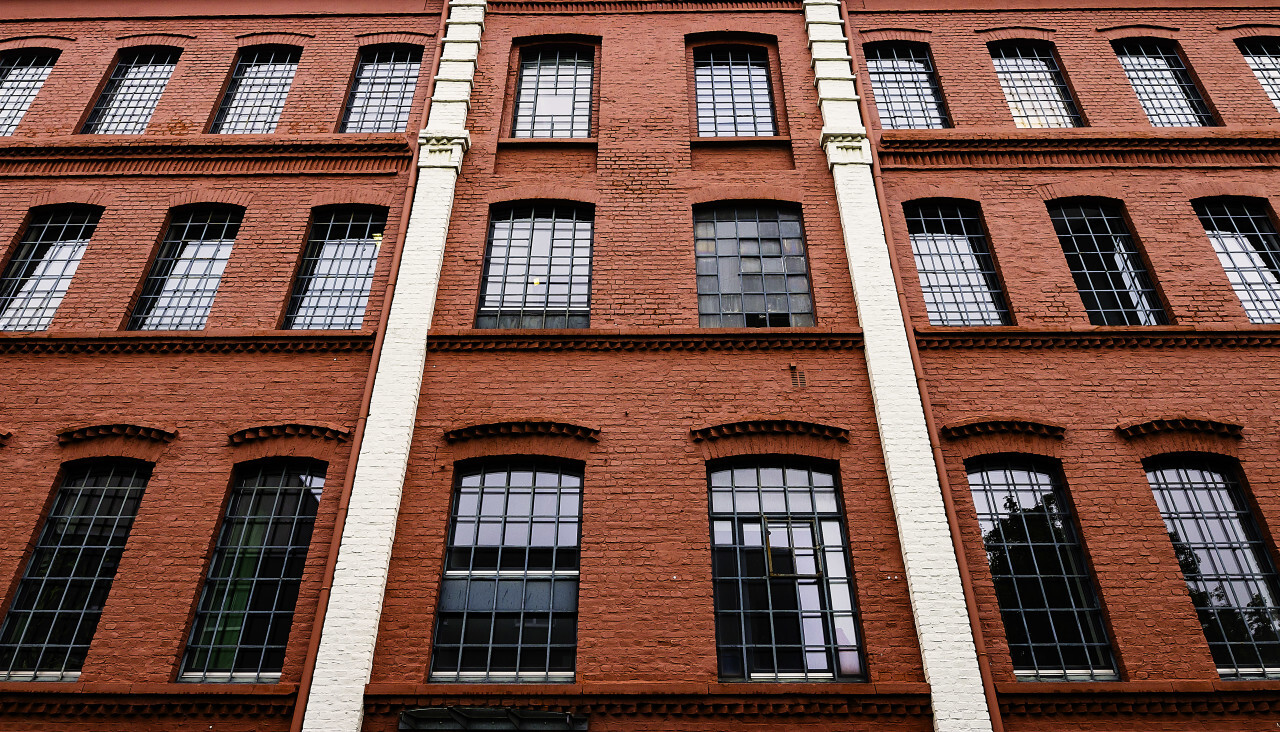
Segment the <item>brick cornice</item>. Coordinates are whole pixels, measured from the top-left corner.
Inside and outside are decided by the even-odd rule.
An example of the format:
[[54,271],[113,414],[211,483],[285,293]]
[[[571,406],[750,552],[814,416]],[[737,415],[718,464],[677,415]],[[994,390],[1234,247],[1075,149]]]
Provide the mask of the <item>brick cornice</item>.
[[542,333],[481,331],[449,332],[433,331],[428,340],[428,350],[435,352],[470,351],[754,351],[781,350],[849,350],[862,348],[862,336],[860,332],[822,333],[772,332],[761,331],[724,333],[706,332],[688,332],[682,333],[559,331]]
[[44,688],[32,691],[30,683],[22,690],[13,689],[16,684],[5,684],[9,689],[0,690],[0,716],[15,718],[46,719],[61,717],[109,719],[113,720],[131,717],[153,717],[191,718],[199,717],[249,719],[285,717],[293,710],[296,690],[292,688],[257,691],[238,689],[228,693],[224,690],[205,691],[194,688],[151,693],[135,690],[148,684],[122,685],[119,690],[87,692],[78,688],[66,689]]
[[780,11],[799,12],[803,4],[798,0],[489,0],[488,12],[498,14],[571,14],[651,12]]
[[337,441],[341,443],[349,441],[351,432],[348,428],[338,425],[326,424],[286,423],[282,424],[255,426],[235,431],[229,435],[229,444],[238,445],[279,437],[303,437]]
[[58,442],[63,445],[81,442],[93,439],[113,437],[124,437],[154,442],[172,442],[177,436],[177,431],[151,426],[122,423],[115,423],[71,428],[60,431],[57,435]]
[[139,354],[148,353],[171,354],[204,353],[223,354],[250,353],[359,352],[372,350],[373,334],[350,334],[339,336],[325,336],[309,335],[295,336],[274,333],[233,336],[181,335],[125,335],[68,337],[37,335],[0,335],[0,355],[32,354]]
[[552,421],[510,421],[470,426],[445,431],[444,436],[445,442],[452,443],[491,437],[504,437],[533,435],[560,436],[597,443],[601,430],[572,424]]
[[1060,440],[1064,438],[1065,427],[1027,420],[1003,419],[1001,420],[977,420],[959,424],[944,426],[939,430],[939,434],[946,439],[955,440],[971,437],[996,434],[1015,434],[1045,437]]
[[1086,331],[1006,331],[978,332],[971,330],[950,332],[919,329],[915,332],[918,347],[922,349],[1046,349],[1059,348],[1082,349],[1105,348],[1251,348],[1280,346],[1280,330],[1195,331],[1144,330]]
[[1172,418],[1170,419],[1158,419],[1126,426],[1118,426],[1116,430],[1118,434],[1128,440],[1150,435],[1169,433],[1192,433],[1242,439],[1244,428],[1240,425],[1204,419],[1182,418]]
[[843,428],[796,420],[748,420],[695,429],[691,429],[691,437],[695,442],[712,441],[725,438],[752,435],[803,435],[845,442],[849,442],[849,431]]
[[[1011,716],[1040,718],[1082,715],[1092,717],[1145,717],[1155,715],[1193,715],[1199,720],[1218,715],[1234,717],[1251,714],[1273,714],[1280,710],[1280,686],[1261,684],[1253,688],[1233,688],[1208,682],[1169,682],[1162,684],[1114,684],[1117,688],[1103,689],[1101,684],[1087,684],[1087,688],[1071,690],[1060,688],[1066,684],[1037,684],[1046,688],[1034,690],[1017,689],[1018,684],[998,684],[1001,713]],[[1150,689],[1149,686],[1163,686],[1163,689]]]

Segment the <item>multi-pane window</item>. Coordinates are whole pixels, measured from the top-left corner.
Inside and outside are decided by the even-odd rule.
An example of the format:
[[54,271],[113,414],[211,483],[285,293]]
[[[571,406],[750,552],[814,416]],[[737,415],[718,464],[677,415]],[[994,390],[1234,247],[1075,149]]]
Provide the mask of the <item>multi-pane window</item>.
[[1102,613],[1073,520],[1071,509],[1056,469],[1035,459],[1020,456],[980,460],[971,465],[968,477],[1015,671],[1019,677],[1038,680],[1085,679],[1115,679],[1116,671]]
[[142,290],[128,326],[130,330],[198,330],[204,327],[241,222],[241,210],[231,207],[197,206],[177,210],[172,214],[169,227]]
[[417,85],[423,50],[415,46],[381,45],[362,49],[348,100],[341,130],[348,133],[402,132],[406,129]]
[[1199,89],[1192,78],[1175,43],[1160,38],[1132,38],[1113,41],[1113,46],[1122,67],[1152,126],[1212,126],[1214,119]]
[[1214,198],[1195,201],[1195,209],[1218,257],[1251,322],[1263,324],[1280,323],[1280,239],[1263,202],[1237,198]]
[[181,53],[180,49],[164,47],[144,47],[120,51],[119,59],[94,107],[88,117],[82,132],[86,134],[139,134],[143,133],[176,66]]
[[99,220],[100,209],[84,206],[67,206],[33,210],[25,233],[0,278],[0,330],[30,331],[43,330],[49,326],[67,290]]
[[712,527],[713,571],[718,657],[721,678],[750,680],[858,679],[864,673],[843,521],[833,474],[802,463],[772,462],[710,471],[710,518]]
[[800,213],[797,208],[766,205],[741,204],[698,207],[694,214],[695,247],[700,326],[707,327],[797,327],[816,325]]
[[1095,199],[1078,199],[1049,205],[1049,211],[1061,245],[1091,323],[1097,325],[1160,325],[1169,322],[1118,205],[1107,201]]
[[700,46],[693,52],[698,126],[698,136],[769,136],[777,134],[771,88],[768,50],[758,46]]
[[326,470],[325,463],[303,458],[261,460],[240,467],[229,500],[197,610],[182,667],[182,681],[226,681],[251,682],[278,680],[284,658]]
[[0,58],[0,136],[12,135],[51,72],[60,54],[56,49],[25,49],[8,53]]
[[950,126],[937,76],[927,44],[899,42],[868,43],[864,48],[871,83],[881,126],[888,129],[938,129]]
[[78,678],[90,646],[150,474],[147,464],[124,460],[99,460],[66,465],[62,482],[0,630],[0,679],[66,681]]
[[593,213],[589,206],[548,202],[495,209],[491,218],[476,328],[584,328],[589,326]]
[[299,48],[288,46],[261,46],[241,50],[219,109],[211,129],[213,133],[233,134],[274,132],[293,82],[301,52]]
[[1280,580],[1240,486],[1226,466],[1208,463],[1201,459],[1156,460],[1148,469],[1147,476],[1173,545],[1219,673],[1225,678],[1280,677]]
[[318,210],[313,219],[310,236],[295,284],[284,326],[288,329],[356,329],[361,327],[385,226],[385,213],[382,209],[337,207]]
[[1252,37],[1237,40],[1237,44],[1259,82],[1275,106],[1280,110],[1280,39],[1273,37]]
[[1016,126],[1020,128],[1048,128],[1081,126],[1081,118],[1061,70],[1052,43],[1026,40],[994,42],[989,47],[996,73]]
[[593,49],[589,47],[553,47],[524,48],[520,54],[520,67],[514,111],[513,138],[584,138],[591,136],[592,100],[594,68]]
[[465,470],[459,474],[439,602],[430,677],[431,681],[572,681],[575,670],[582,477],[581,468],[567,463],[511,461]]
[[934,325],[957,326],[1010,324],[1010,316],[976,205],[968,202],[951,200],[932,200],[909,203],[905,207],[909,235],[930,322]]

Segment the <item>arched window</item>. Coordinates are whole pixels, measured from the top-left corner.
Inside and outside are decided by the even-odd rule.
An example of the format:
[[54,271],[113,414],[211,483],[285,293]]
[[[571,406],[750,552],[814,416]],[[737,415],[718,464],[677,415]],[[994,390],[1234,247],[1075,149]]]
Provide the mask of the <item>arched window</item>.
[[402,132],[406,129],[416,91],[422,57],[422,47],[407,45],[380,45],[362,48],[349,94],[341,128],[345,133],[369,133]]
[[1018,39],[990,43],[989,49],[998,78],[1017,128],[1043,128],[1076,127],[1082,124],[1080,114],[1063,75],[1053,44],[1046,41]]
[[12,135],[45,82],[60,55],[60,51],[55,49],[29,48],[7,52],[0,57],[0,136]]
[[1155,126],[1210,126],[1215,124],[1214,118],[1191,75],[1175,42],[1159,38],[1128,38],[1114,41],[1113,46],[1120,63],[1151,124]]
[[337,206],[317,209],[313,216],[309,237],[290,300],[284,327],[288,329],[357,329],[361,327],[385,226],[386,210],[381,208],[352,206]]
[[89,114],[82,132],[86,134],[140,134],[144,132],[177,64],[182,49],[168,47],[139,47],[121,50],[117,62],[94,107]]
[[1036,680],[1116,679],[1115,665],[1100,606],[1059,470],[1051,462],[1020,454],[975,458],[968,462],[968,479],[980,526],[1015,672],[1020,677]]
[[151,472],[150,464],[126,459],[95,459],[68,464],[31,556],[0,630],[0,679],[70,681],[79,677]]
[[0,277],[0,330],[21,331],[38,331],[48,328],[73,278],[98,222],[102,209],[94,206],[67,205],[38,208],[32,211],[23,237]]
[[948,198],[909,202],[904,204],[909,236],[931,325],[949,326],[1004,325],[1010,324],[1010,316],[976,203]]
[[865,45],[864,50],[874,98],[881,126],[887,129],[939,129],[949,127],[950,123],[928,44],[902,41],[885,41]]
[[1280,38],[1270,37],[1251,37],[1238,39],[1237,44],[1248,64],[1266,93],[1275,106],[1280,110]]
[[185,681],[225,681],[254,682],[278,680],[283,664],[299,590],[326,471],[325,463],[308,458],[269,458],[238,466],[183,660],[181,678]]
[[1280,579],[1233,468],[1227,461],[1204,456],[1165,456],[1146,461],[1147,476],[1170,537],[1215,662],[1223,678],[1280,677]]
[[583,475],[581,464],[549,459],[493,459],[461,469],[458,473],[435,632],[430,681],[571,681],[575,677],[580,530]]
[[194,205],[176,209],[171,213],[169,226],[130,319],[129,330],[199,330],[204,327],[238,232],[242,217],[242,209],[234,206]]
[[274,132],[291,88],[299,63],[301,49],[293,46],[268,45],[245,48],[240,50],[225,93],[210,131],[214,133],[230,134]]
[[768,681],[863,678],[861,647],[843,517],[833,473],[800,460],[777,459],[709,470],[709,494],[719,669],[721,678]]
[[1280,240],[1265,203],[1256,199],[1223,197],[1200,199],[1194,202],[1195,210],[1234,290],[1252,323],[1280,323]]
[[589,327],[593,228],[594,216],[592,206],[568,202],[539,201],[519,204],[495,206],[491,215],[476,328],[584,328]]

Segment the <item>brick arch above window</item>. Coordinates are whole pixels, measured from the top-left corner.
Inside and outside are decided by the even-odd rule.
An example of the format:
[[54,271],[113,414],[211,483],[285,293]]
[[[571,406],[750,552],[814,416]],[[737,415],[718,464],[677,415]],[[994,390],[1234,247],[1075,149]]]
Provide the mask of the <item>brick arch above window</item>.
[[857,41],[862,44],[889,41],[898,41],[918,43],[930,43],[932,32],[928,30],[912,28],[887,27],[873,29],[857,30]]
[[353,436],[350,427],[335,423],[317,423],[295,422],[288,423],[251,426],[235,431],[228,436],[228,443],[232,448],[234,457],[239,464],[256,460],[277,457],[298,457],[315,459],[326,463],[335,461],[349,449],[347,445]]
[[158,462],[167,446],[179,435],[177,429],[171,426],[143,425],[119,423],[102,425],[88,425],[61,430],[57,435],[64,463],[84,459],[109,458],[125,458],[139,460],[154,464]]
[[1188,200],[1194,203],[1199,200],[1213,198],[1244,198],[1255,199],[1260,202],[1268,202],[1275,189],[1259,183],[1244,181],[1223,182],[1219,181],[1187,181],[1180,184],[1180,188],[1186,193]]
[[1241,425],[1199,417],[1172,417],[1117,425],[1116,434],[1143,460],[1167,453],[1202,453],[1220,455],[1237,458],[1239,445],[1243,442],[1245,428]]
[[54,205],[86,205],[104,209],[109,208],[115,201],[118,195],[117,191],[108,189],[69,185],[65,186],[60,185],[39,193],[30,200],[29,208],[35,208]]
[[910,185],[896,186],[892,189],[893,196],[904,204],[922,202],[930,199],[943,200],[963,201],[977,205],[985,205],[983,198],[983,191],[978,186],[972,185],[908,184]]
[[556,183],[549,182],[514,186],[487,191],[485,202],[491,207],[495,206],[529,204],[541,202],[562,202],[593,207],[600,202],[601,194],[597,190],[567,186]]
[[990,42],[1008,40],[1028,40],[1053,41],[1056,33],[1054,29],[1032,26],[1006,26],[976,30],[975,33],[981,36],[984,42]]
[[243,191],[235,191],[206,187],[188,189],[172,194],[167,201],[167,207],[172,208],[195,204],[221,204],[235,206],[243,210],[248,208],[253,200],[253,195]]
[[273,45],[291,46],[299,49],[303,48],[308,41],[315,38],[314,34],[267,32],[257,32],[240,35],[236,37],[240,49],[256,46]]
[[759,184],[739,185],[712,183],[701,187],[690,194],[689,201],[692,205],[698,206],[716,204],[730,204],[759,201],[794,206],[801,209],[802,205],[796,198],[796,190],[792,187]]
[[72,37],[37,35],[30,36],[14,36],[0,39],[0,51],[30,48],[43,48],[65,50],[72,48],[77,38]]
[[1036,185],[1034,189],[1045,203],[1049,204],[1077,199],[1088,199],[1105,200],[1120,204],[1124,204],[1124,193],[1132,191],[1121,181],[1111,181],[1103,179],[1090,178],[1085,180],[1071,181],[1063,181]]
[[1131,24],[1109,27],[1098,28],[1097,32],[1104,37],[1113,40],[1142,37],[1155,37],[1173,40],[1177,38],[1180,29],[1176,27],[1150,24]]
[[700,448],[705,460],[715,460],[754,455],[790,455],[827,460],[838,460],[849,441],[849,431],[841,427],[811,422],[801,419],[781,419],[770,417],[734,421],[690,429],[690,437]]
[[588,458],[601,437],[599,429],[555,419],[528,418],[459,426],[445,431],[442,436],[457,461],[505,456],[542,456],[582,461]]
[[345,187],[339,190],[327,191],[314,195],[308,205],[309,209],[337,205],[352,206],[373,206],[389,209],[395,201],[395,196],[391,193],[382,188],[365,188]]
[[1225,26],[1219,26],[1217,30],[1227,34],[1231,39],[1261,36],[1273,36],[1280,37],[1280,24],[1258,23],[1249,23]]
[[1066,428],[1041,418],[1025,416],[1004,416],[981,417],[953,422],[940,426],[938,431],[947,452],[965,461],[987,456],[1006,454],[1023,454],[1058,460],[1062,457]]
[[197,39],[194,35],[171,33],[152,33],[148,34],[132,34],[116,37],[120,43],[120,48],[126,48],[138,46],[162,46],[180,48],[185,48],[191,41]]
[[359,41],[361,48],[378,45],[408,45],[421,47],[428,41],[436,37],[436,33],[424,33],[403,31],[401,32],[384,32],[359,34],[354,37]]

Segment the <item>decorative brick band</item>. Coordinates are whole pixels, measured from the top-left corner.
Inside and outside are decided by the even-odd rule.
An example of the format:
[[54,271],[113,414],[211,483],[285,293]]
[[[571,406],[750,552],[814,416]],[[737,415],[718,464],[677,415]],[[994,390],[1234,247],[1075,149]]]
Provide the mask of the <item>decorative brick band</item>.
[[[541,696],[518,700],[521,708],[581,715],[664,717],[794,717],[802,715],[828,717],[924,717],[931,714],[928,695],[839,695],[837,697],[795,694],[773,697],[769,695],[739,696],[627,695],[623,696],[603,695],[595,697]],[[435,695],[423,697],[366,697],[365,711],[368,716],[397,715],[408,706],[430,706],[477,705],[510,706],[514,700],[509,696],[481,694],[467,697]]]
[[1060,348],[1084,349],[1105,348],[1204,348],[1219,347],[1248,348],[1280,346],[1280,333],[1243,331],[1190,333],[1150,332],[1125,331],[1110,333],[1089,332],[1085,333],[1066,332],[980,333],[971,332],[939,333],[918,330],[916,337],[919,349],[965,349],[990,348],[1035,349]]
[[172,442],[177,436],[177,432],[156,427],[121,423],[89,426],[70,429],[59,432],[57,436],[58,442],[62,445],[81,442],[93,439],[120,436],[156,442]]
[[803,435],[845,442],[849,442],[849,431],[842,428],[794,420],[750,420],[690,430],[694,442],[711,441],[729,437],[764,434],[783,435]]
[[69,717],[119,720],[132,717],[157,718],[163,717],[188,719],[197,718],[219,719],[223,718],[244,719],[279,718],[289,715],[294,707],[293,694],[178,694],[144,694],[123,692],[108,694],[63,693],[33,693],[29,691],[0,693],[0,716],[39,718]]
[[1132,425],[1117,427],[1116,432],[1129,441],[1141,436],[1175,432],[1190,432],[1239,439],[1243,438],[1243,426],[1211,420],[1183,418],[1158,419]]
[[452,443],[490,437],[537,435],[562,436],[597,443],[601,430],[566,423],[547,421],[511,421],[472,426],[446,431],[443,436],[447,443]]
[[497,14],[531,13],[536,14],[586,14],[652,12],[776,11],[799,12],[803,4],[797,0],[705,0],[692,2],[687,0],[608,0],[587,2],[568,0],[498,0],[489,4],[489,12]]
[[950,440],[955,440],[989,434],[1021,434],[1045,437],[1060,440],[1064,438],[1065,428],[1028,420],[984,420],[944,427],[939,430],[941,436]]
[[331,352],[360,352],[372,350],[373,335],[319,336],[255,336],[240,337],[199,336],[181,337],[58,337],[0,336],[0,354],[133,354],[137,353],[186,354],[191,353],[214,354]]
[[466,351],[611,351],[632,352],[655,351],[756,351],[779,350],[853,350],[862,348],[861,333],[711,335],[703,334],[635,334],[537,335],[441,334],[431,333],[427,348],[433,352]]
[[257,426],[239,430],[230,434],[229,443],[233,445],[238,445],[276,437],[290,437],[295,436],[347,442],[350,438],[350,430],[344,427],[329,425],[297,423],[288,423],[284,424]]
[[1274,690],[1249,690],[1235,691],[1220,689],[1199,692],[1177,691],[1126,691],[1122,689],[1109,693],[1098,691],[1095,684],[1089,691],[1072,693],[1058,691],[1041,693],[1001,694],[1000,710],[1005,715],[1037,718],[1084,715],[1096,720],[1099,715],[1110,717],[1144,717],[1154,715],[1192,715],[1203,721],[1208,714],[1220,719],[1224,716],[1238,720],[1237,728],[1242,728],[1247,714],[1274,714],[1280,710],[1280,695]]

